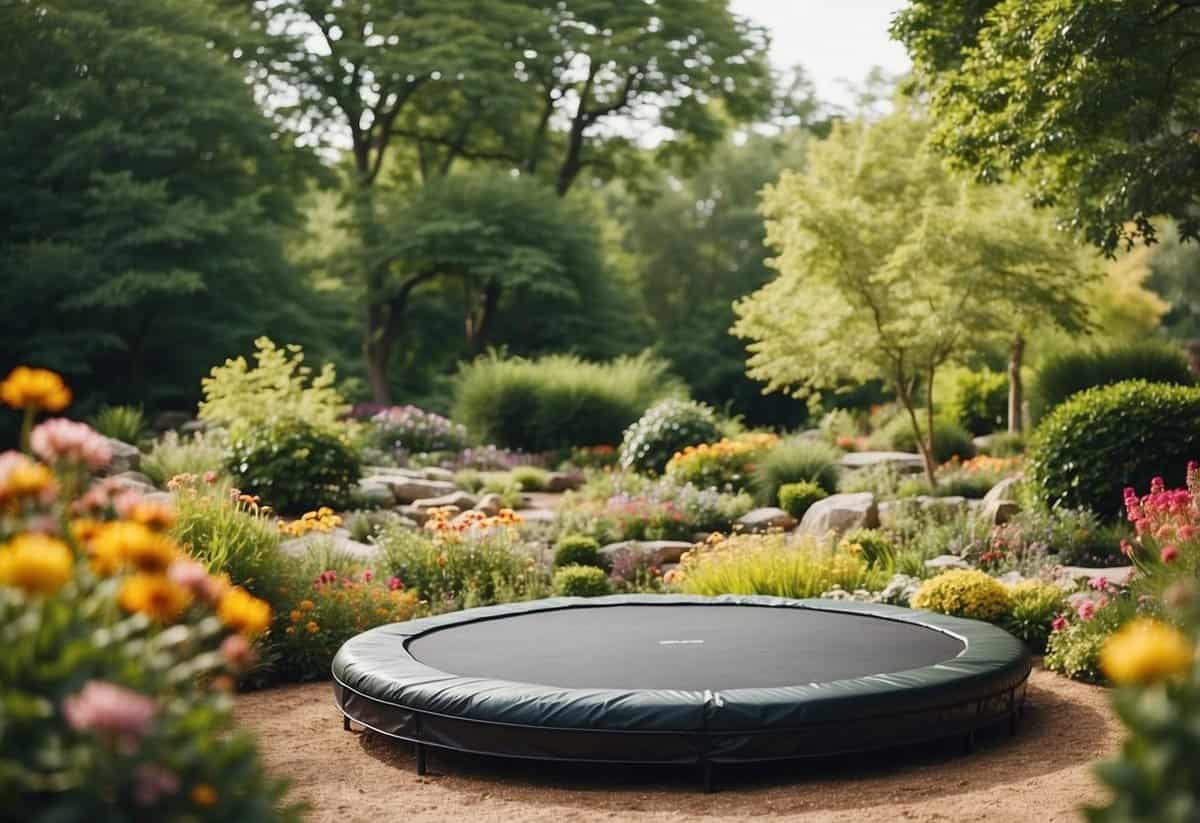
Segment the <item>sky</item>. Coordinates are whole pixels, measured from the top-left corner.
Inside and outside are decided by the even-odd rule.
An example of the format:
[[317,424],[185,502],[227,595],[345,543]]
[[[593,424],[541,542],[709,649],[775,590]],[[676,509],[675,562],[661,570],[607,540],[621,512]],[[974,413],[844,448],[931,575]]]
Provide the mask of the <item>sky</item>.
[[844,85],[845,81],[860,83],[870,68],[877,65],[892,75],[908,70],[909,62],[902,46],[890,39],[887,31],[892,15],[906,4],[901,0],[732,0],[732,8],[736,12],[768,27],[772,38],[771,59],[776,66],[785,69],[800,63],[814,80],[820,99],[844,106],[853,103],[853,96]]

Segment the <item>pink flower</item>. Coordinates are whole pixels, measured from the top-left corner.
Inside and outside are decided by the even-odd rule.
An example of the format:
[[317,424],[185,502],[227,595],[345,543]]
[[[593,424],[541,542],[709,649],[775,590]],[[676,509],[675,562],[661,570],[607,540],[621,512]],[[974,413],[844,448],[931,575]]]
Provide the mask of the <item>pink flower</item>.
[[186,589],[199,599],[211,602],[215,601],[222,592],[223,588],[221,582],[209,575],[206,569],[202,564],[190,559],[181,559],[173,562],[167,571],[167,575],[170,580]]
[[1132,558],[1133,554],[1133,546],[1128,540],[1122,539],[1120,542],[1120,548],[1121,554],[1128,558]]
[[1063,631],[1067,628],[1068,624],[1066,617],[1060,614],[1055,617],[1051,624],[1052,630],[1055,632]]
[[213,485],[217,482],[218,478],[217,472],[210,470],[203,473],[203,479],[205,483],[209,485]]
[[113,738],[131,750],[136,743],[149,729],[157,709],[156,703],[150,698],[132,690],[102,680],[91,680],[84,685],[81,691],[65,700],[62,709],[64,717],[71,728],[78,732],[91,731]]
[[30,438],[30,445],[33,452],[48,463],[61,461],[82,464],[94,470],[102,468],[111,462],[112,452],[107,440],[88,425],[63,418],[54,418],[41,423],[33,429]]
[[134,800],[139,806],[146,807],[156,804],[161,798],[175,794],[179,790],[180,780],[175,773],[157,764],[150,763],[139,765],[135,770]]
[[255,661],[255,653],[250,643],[242,634],[232,634],[224,639],[220,646],[220,651],[230,668],[236,671],[246,671]]
[[1161,561],[1165,564],[1169,564],[1175,561],[1179,555],[1179,551],[1177,547],[1171,543],[1162,548],[1160,555]]
[[393,576],[387,582],[388,589],[392,591],[403,589],[404,585],[400,578]]
[[1077,613],[1081,620],[1086,622],[1091,620],[1094,616],[1095,612],[1095,604],[1089,600],[1082,600],[1077,604],[1076,609]]
[[364,570],[361,577],[363,582],[371,582],[373,579],[373,571],[369,569],[368,570]]

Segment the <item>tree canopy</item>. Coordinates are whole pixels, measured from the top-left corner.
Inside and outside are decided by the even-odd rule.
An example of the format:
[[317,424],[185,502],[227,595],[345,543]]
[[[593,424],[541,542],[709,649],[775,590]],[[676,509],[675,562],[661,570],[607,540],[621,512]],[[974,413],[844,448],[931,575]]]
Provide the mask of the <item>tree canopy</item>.
[[934,0],[913,0],[896,17],[891,32],[909,49],[917,83],[929,92],[935,123],[934,141],[983,181],[996,181],[1020,173],[1032,184],[1035,202],[1055,208],[1063,223],[1110,253],[1121,244],[1155,240],[1154,217],[1166,215],[1177,220],[1180,236],[1187,241],[1200,235],[1200,51],[1196,40],[1200,26],[1200,4],[1155,0],[1109,3],[1072,0],[973,0],[951,4]]

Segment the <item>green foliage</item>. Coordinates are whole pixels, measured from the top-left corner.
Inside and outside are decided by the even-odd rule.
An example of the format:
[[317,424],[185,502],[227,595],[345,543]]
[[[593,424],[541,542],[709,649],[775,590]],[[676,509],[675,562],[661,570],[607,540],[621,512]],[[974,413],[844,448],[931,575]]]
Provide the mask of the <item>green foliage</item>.
[[199,408],[200,418],[228,429],[234,440],[242,438],[251,430],[275,420],[296,420],[325,433],[338,434],[345,432],[345,425],[340,419],[347,409],[335,386],[336,374],[332,364],[326,363],[315,376],[310,367],[303,365],[304,356],[301,346],[290,345],[280,348],[264,336],[255,341],[255,365],[250,367],[244,357],[229,358],[222,366],[212,368],[210,375],[201,381],[204,399]]
[[591,565],[568,565],[556,569],[553,578],[553,589],[556,595],[564,596],[593,597],[612,594],[612,588],[606,572],[602,569]]
[[1019,457],[1025,453],[1026,443],[1024,434],[1001,431],[990,434],[985,442],[978,449],[981,453],[998,458]]
[[952,386],[952,392],[945,409],[945,415],[973,435],[984,435],[1004,428],[1007,419],[1009,386],[1007,375],[986,369],[976,371],[962,370],[956,374]]
[[794,518],[801,519],[810,507],[815,503],[827,497],[829,493],[821,486],[811,481],[800,481],[782,484],[778,490],[778,505]]
[[522,492],[536,492],[545,490],[548,483],[549,474],[546,470],[533,466],[517,466],[509,474],[512,482],[516,484]]
[[1149,382],[1192,386],[1196,381],[1190,371],[1184,354],[1175,346],[1159,342],[1143,342],[1106,350],[1101,349],[1066,352],[1048,357],[1039,370],[1031,397],[1031,411],[1035,420],[1039,420],[1071,396],[1085,389],[1107,385],[1127,380],[1145,380]]
[[173,477],[189,474],[200,478],[207,473],[223,471],[225,462],[225,445],[222,435],[218,433],[198,433],[185,438],[174,432],[168,432],[156,441],[140,462],[139,469],[159,487],[164,487]]
[[1054,618],[1069,608],[1064,591],[1053,583],[1031,580],[1022,582],[1010,588],[1011,607],[1008,615],[1002,624],[1006,630],[1026,643],[1034,654],[1044,653],[1051,631]]
[[95,430],[108,437],[130,444],[137,444],[145,428],[145,414],[140,406],[103,406],[89,422]]
[[554,566],[558,568],[566,566],[593,566],[599,568],[604,568],[604,560],[599,550],[600,546],[598,541],[591,536],[575,534],[564,536],[557,541],[554,548]]
[[280,534],[275,521],[264,514],[259,507],[231,499],[230,488],[226,483],[208,484],[191,480],[176,487],[176,522],[171,535],[214,574],[227,574],[232,582],[265,599],[272,600],[272,589],[284,575],[287,559],[279,552]]
[[764,454],[778,442],[778,437],[772,434],[748,432],[731,438],[726,437],[716,442],[686,447],[668,461],[666,475],[676,483],[693,485],[700,488],[710,488],[744,490],[752,486],[754,469]]
[[1012,604],[1012,597],[1004,585],[985,573],[977,570],[957,569],[945,572],[925,582],[912,600],[913,607],[955,616],[994,622],[1002,621],[1009,614]]
[[285,420],[267,424],[231,441],[226,457],[226,467],[242,492],[260,497],[264,504],[284,513],[297,513],[323,506],[338,506],[345,503],[354,489],[361,472],[358,454],[344,439],[300,420]]
[[[875,121],[837,124],[828,139],[811,147],[805,172],[787,172],[763,194],[768,240],[780,253],[773,261],[781,276],[736,304],[735,334],[749,340],[749,372],[771,389],[786,389],[802,394],[874,379],[884,380],[908,410],[917,407],[916,385],[932,386],[939,367],[965,359],[992,341],[1010,336],[1017,321],[1044,320],[1074,328],[1081,325],[1083,306],[1076,292],[1089,275],[1070,242],[1023,202],[1019,190],[966,186],[952,176],[926,144],[927,124],[903,101],[895,113]],[[936,461],[921,448],[931,482]]]
[[231,347],[244,347],[258,334],[287,325],[295,333],[311,333],[309,287],[284,256],[284,235],[295,221],[294,197],[306,181],[292,147],[295,137],[263,117],[230,42],[237,22],[210,4],[183,0],[76,1],[6,6],[6,36],[22,45],[7,52],[0,90],[0,167],[6,170],[0,193],[0,277],[7,298],[0,302],[0,344],[8,362],[32,362],[68,374],[88,413],[102,402],[181,408],[195,403],[198,377]]
[[[933,443],[935,459],[941,464],[955,457],[966,459],[972,457],[975,453],[974,443],[970,433],[960,425],[941,416],[935,416],[934,420]],[[898,415],[871,437],[871,445],[876,448],[914,453],[918,452],[917,439],[907,415]]]
[[594,364],[569,355],[552,355],[533,360],[518,357],[506,358],[494,351],[462,367],[455,381],[454,418],[465,424],[473,434],[502,447],[538,451],[619,442],[622,432],[660,398],[681,393],[680,384],[666,374],[666,364],[647,355]]
[[521,508],[524,498],[520,484],[514,481],[510,475],[501,474],[490,477],[484,481],[481,491],[486,494],[495,494],[499,496],[501,507],[514,509]]
[[1181,235],[1195,239],[1200,229],[1194,208],[1199,170],[1191,137],[1176,124],[1194,119],[1200,86],[1192,66],[1192,37],[1200,9],[1189,4],[1163,5],[1152,0],[1113,4],[1082,4],[1066,0],[976,0],[966,3],[915,0],[896,16],[891,33],[908,48],[916,78],[932,102],[938,144],[978,177],[990,181],[1017,174],[1034,182],[1033,200],[1054,207],[1063,222],[1109,252],[1140,237],[1152,242],[1156,234],[1150,218],[1164,215],[1179,218]]
[[769,505],[782,498],[781,491],[783,485],[807,481],[815,484],[829,494],[835,493],[837,489],[841,451],[822,441],[805,437],[791,437],[781,441],[764,454],[756,463],[753,472],[753,485],[759,502]]
[[384,509],[374,509],[372,510],[356,511],[348,514],[345,519],[345,526],[352,540],[364,543],[370,542],[391,526],[398,524],[402,517],[398,512]]
[[688,446],[717,441],[720,436],[718,420],[711,408],[703,404],[681,399],[668,399],[654,405],[623,433],[619,452],[621,468],[652,474],[661,473],[673,455]]
[[1115,517],[1122,509],[1122,491],[1125,487],[1148,488],[1153,477],[1162,475],[1168,486],[1183,486],[1186,459],[1200,453],[1200,389],[1135,381],[1127,381],[1078,393],[1060,405],[1041,422],[1029,445],[1027,476],[1032,490],[1045,504],[1089,508],[1108,518]]
[[483,489],[488,481],[484,474],[475,469],[462,469],[455,473],[453,481],[457,488],[472,494],[476,493]]
[[1105,679],[1100,667],[1100,652],[1106,640],[1123,625],[1134,617],[1137,609],[1128,597],[1116,597],[1105,606],[1096,608],[1090,620],[1071,619],[1065,628],[1053,632],[1048,640],[1044,664],[1050,670],[1074,679],[1092,683],[1102,683]]
[[862,589],[873,591],[883,589],[889,574],[881,569],[872,569],[858,554],[823,547],[815,541],[797,543],[780,534],[734,536],[719,542],[705,544],[692,550],[680,563],[678,585],[683,592],[710,596],[724,594],[755,594],[794,598],[816,597],[837,585],[847,591]]
[[859,553],[871,568],[880,568],[891,571],[895,564],[895,548],[892,538],[880,530],[864,528],[857,528],[849,531],[843,536],[840,542],[843,549]]

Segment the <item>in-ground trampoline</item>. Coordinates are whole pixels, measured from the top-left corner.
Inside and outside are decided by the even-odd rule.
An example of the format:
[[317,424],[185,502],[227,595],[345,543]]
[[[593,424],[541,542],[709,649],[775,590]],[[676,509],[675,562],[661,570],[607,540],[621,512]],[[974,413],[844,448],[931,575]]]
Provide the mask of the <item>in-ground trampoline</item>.
[[336,698],[348,729],[352,721],[375,732],[416,743],[418,772],[425,773],[426,746],[512,758],[642,764],[699,764],[710,786],[712,765],[842,754],[958,736],[970,747],[976,728],[1006,720],[1014,728],[1022,709],[1031,657],[1021,642],[991,624],[883,605],[824,600],[793,600],[767,597],[615,596],[599,598],[559,598],[469,610],[375,628],[346,641],[332,664]]

